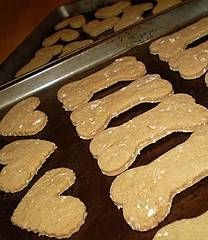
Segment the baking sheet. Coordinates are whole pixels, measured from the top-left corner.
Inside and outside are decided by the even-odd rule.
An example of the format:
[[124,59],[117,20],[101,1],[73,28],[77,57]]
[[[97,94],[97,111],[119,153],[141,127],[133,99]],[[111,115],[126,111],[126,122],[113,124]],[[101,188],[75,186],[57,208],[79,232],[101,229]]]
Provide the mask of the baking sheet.
[[[48,170],[59,167],[67,167],[75,171],[77,178],[75,184],[63,194],[79,197],[86,204],[88,214],[85,224],[81,227],[80,231],[72,235],[71,240],[95,240],[99,239],[128,240],[151,240],[157,230],[163,226],[178,219],[194,217],[208,210],[208,178],[204,179],[190,188],[177,195],[174,199],[170,214],[157,228],[143,233],[132,230],[125,221],[122,215],[122,211],[117,209],[109,197],[109,190],[114,177],[108,177],[103,175],[97,165],[96,161],[89,152],[89,145],[90,141],[82,140],[79,138],[69,118],[69,113],[65,112],[61,105],[56,98],[57,91],[61,86],[67,82],[79,79],[103,67],[112,62],[115,57],[130,55],[135,56],[145,64],[148,73],[157,73],[172,83],[175,93],[187,93],[194,97],[198,103],[208,107],[208,92],[204,80],[204,76],[193,81],[183,80],[177,72],[170,71],[168,65],[149,53],[149,41],[134,47],[130,50],[119,52],[107,59],[103,58],[98,62],[101,56],[95,54],[99,47],[89,50],[89,55],[83,55],[83,60],[87,61],[93,52],[95,55],[93,59],[92,65],[88,65],[75,71],[71,70],[67,75],[64,67],[56,79],[58,73],[52,69],[44,75],[38,75],[36,79],[43,83],[45,78],[45,84],[41,85],[35,85],[32,78],[29,79],[0,91],[0,100],[1,106],[0,119],[8,109],[8,105],[25,96],[31,94],[40,98],[41,102],[39,109],[45,112],[49,116],[49,121],[46,128],[41,132],[33,137],[35,138],[46,139],[55,142],[58,148],[53,155],[49,158],[30,183],[29,186],[19,193],[11,194],[0,192],[0,240],[17,240],[50,239],[45,237],[23,230],[11,224],[10,219],[14,209],[22,198],[35,182]],[[131,168],[147,164],[180,143],[186,140],[191,135],[188,133],[174,133],[145,148],[137,158]],[[154,107],[157,104],[141,104],[122,114],[115,118],[110,122],[109,126],[117,126],[142,113]],[[115,85],[106,90],[97,93],[93,98],[94,99],[102,97],[127,84],[123,82]],[[4,137],[0,136],[0,147],[18,139],[22,139],[22,137]],[[55,80],[47,83],[47,79],[54,75]],[[103,50],[109,49],[109,45],[103,45]],[[70,61],[75,64],[76,57]],[[203,13],[208,16],[208,11]],[[96,64],[96,56],[98,63]]]
[[[47,37],[55,32],[54,25],[64,19],[70,16],[80,14],[84,14],[88,22],[94,18],[93,12],[104,5],[107,5],[115,2],[118,0],[108,0],[104,1],[94,0],[80,0],[73,3],[66,5],[61,6],[57,8],[50,14],[46,18],[20,45],[0,66],[0,85],[3,85],[8,82],[14,79],[16,72],[28,62],[34,55],[34,54],[41,46],[42,41]],[[54,57],[49,64],[46,64],[26,74],[26,78],[30,75],[43,70],[58,62],[63,61],[57,58],[59,57]],[[99,41],[113,34],[113,30],[110,30],[102,34],[97,37],[93,38],[94,42]],[[131,0],[132,4],[136,4],[146,2],[151,2],[155,5],[157,0]],[[76,40],[89,39],[93,39],[88,35],[80,30],[80,37]],[[150,10],[144,13],[143,17],[147,18],[152,15]],[[68,44],[61,41],[57,43],[64,45]],[[25,75],[16,78],[21,80]],[[82,51],[86,48],[84,48],[77,51]]]

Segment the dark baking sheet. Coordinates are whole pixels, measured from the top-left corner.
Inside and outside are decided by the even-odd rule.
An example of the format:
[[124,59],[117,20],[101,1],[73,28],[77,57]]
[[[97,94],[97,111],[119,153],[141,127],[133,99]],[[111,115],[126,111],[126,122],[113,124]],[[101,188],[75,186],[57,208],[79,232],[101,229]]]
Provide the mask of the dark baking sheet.
[[[109,190],[114,177],[108,177],[102,174],[95,160],[89,151],[89,145],[90,141],[82,140],[78,137],[74,127],[70,121],[68,112],[65,112],[61,105],[56,98],[57,91],[63,84],[83,77],[111,63],[113,59],[102,64],[85,72],[81,72],[66,80],[60,81],[37,92],[33,95],[39,97],[41,101],[39,109],[45,112],[49,116],[49,121],[46,128],[33,138],[46,139],[55,142],[59,148],[55,152],[46,162],[31,182],[28,187],[19,193],[11,194],[6,194],[0,191],[0,240],[17,240],[50,239],[46,237],[38,237],[38,235],[19,228],[11,224],[10,219],[15,208],[22,198],[35,182],[48,170],[59,167],[67,167],[74,170],[77,178],[75,184],[63,194],[79,197],[86,204],[88,215],[85,223],[77,233],[73,234],[70,239],[75,240],[95,240],[99,239],[120,240],[151,240],[158,229],[167,224],[179,219],[194,217],[208,210],[208,178],[205,178],[190,188],[177,195],[174,199],[170,214],[160,225],[152,230],[145,232],[141,232],[133,231],[125,221],[122,215],[122,211],[117,209],[109,197]],[[204,76],[193,81],[183,80],[178,73],[171,71],[166,63],[160,61],[157,56],[150,55],[148,47],[150,43],[145,43],[130,50],[122,54],[122,56],[131,55],[135,56],[145,64],[148,73],[155,73],[160,74],[162,78],[169,80],[172,83],[175,93],[187,93],[194,97],[199,104],[208,107],[208,92],[204,80]],[[147,164],[178,144],[183,142],[191,135],[188,133],[174,133],[145,148],[137,158],[131,168]],[[154,107],[157,104],[141,104],[115,118],[110,122],[109,126],[114,126],[119,125],[140,114]],[[127,84],[123,82],[115,85],[107,89],[96,94],[93,99],[102,97]],[[18,139],[23,139],[20,137],[4,137],[0,136],[0,147]],[[1,119],[8,109],[3,109],[0,114]]]
[[[43,21],[17,48],[0,66],[0,85],[3,85],[14,79],[17,71],[22,67],[33,57],[35,52],[40,48],[41,48],[41,44],[44,39],[55,32],[54,28],[55,24],[68,17],[73,15],[84,14],[88,22],[89,20],[95,19],[94,12],[99,8],[105,5],[111,4],[117,0],[108,0],[104,1],[94,0],[80,0],[73,3],[66,5],[61,6],[57,8],[43,20]],[[104,39],[108,36],[112,35],[114,31],[110,30],[94,38],[83,32],[80,30],[80,36],[77,40],[89,39],[93,39],[95,42]],[[28,77],[30,75],[48,68],[49,67],[54,64],[56,64],[66,57],[59,59],[58,60],[58,56],[52,59],[49,64],[46,64],[24,75],[17,78],[21,80],[24,76]],[[132,4],[136,4],[146,2],[151,2],[155,5],[157,0],[131,0]],[[143,17],[147,18],[152,15],[152,11],[148,11],[144,13]],[[67,43],[59,40],[59,44],[66,45]],[[86,48],[84,48],[79,51],[81,51]]]

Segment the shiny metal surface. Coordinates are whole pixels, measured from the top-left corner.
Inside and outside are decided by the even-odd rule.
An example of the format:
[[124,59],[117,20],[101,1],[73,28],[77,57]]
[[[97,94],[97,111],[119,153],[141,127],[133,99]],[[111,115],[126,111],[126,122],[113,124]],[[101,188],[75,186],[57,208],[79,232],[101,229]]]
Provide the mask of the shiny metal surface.
[[41,89],[45,88],[63,80],[74,77],[74,80],[78,80],[74,76],[79,73],[86,71],[110,59],[135,46],[149,41],[183,26],[203,16],[206,16],[208,12],[208,0],[194,0],[185,3],[182,5],[160,15],[152,17],[144,22],[112,36],[102,41],[98,41],[93,47],[89,47],[84,51],[74,55],[72,57],[59,60],[50,67],[27,78],[23,78],[20,82],[15,83],[15,81],[11,82],[9,86],[5,86],[2,90],[0,87],[0,108],[3,108],[12,103],[32,94],[33,94]]

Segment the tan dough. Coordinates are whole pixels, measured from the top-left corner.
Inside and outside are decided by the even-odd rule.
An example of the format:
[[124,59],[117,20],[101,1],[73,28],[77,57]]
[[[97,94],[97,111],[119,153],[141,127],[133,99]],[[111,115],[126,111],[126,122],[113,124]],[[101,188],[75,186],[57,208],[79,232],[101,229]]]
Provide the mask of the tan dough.
[[153,10],[153,14],[156,14],[175,5],[183,2],[181,1],[183,0],[157,0],[157,4],[154,8]]
[[21,136],[34,135],[41,131],[46,126],[48,119],[45,113],[41,112],[42,111],[34,110],[39,106],[40,102],[40,101],[38,97],[30,97],[24,100],[23,100],[12,107],[6,114],[3,118],[0,123],[0,135],[7,136]]
[[[185,142],[172,149],[161,156],[148,165],[135,168],[127,171],[119,176],[113,181],[110,192],[112,200],[121,208],[123,208],[123,214],[126,221],[133,229],[141,231],[146,231],[155,227],[169,214],[172,202],[174,196],[196,183],[208,175],[208,125],[199,129]],[[174,239],[178,239],[175,235]],[[201,238],[193,238],[197,240]],[[184,232],[186,230],[182,228]],[[184,240],[186,238],[180,238]]]
[[77,198],[70,196],[66,196],[60,195],[67,189],[74,184],[75,180],[75,175],[73,171],[69,169],[65,168],[58,168],[49,171],[35,183],[29,191],[23,198],[15,210],[12,216],[11,220],[13,224],[30,231],[51,237],[62,238],[66,238],[70,237],[73,233],[77,232],[84,223],[87,214],[85,205]]
[[34,70],[48,63],[53,57],[53,55],[49,54],[43,54],[45,55],[40,55],[36,56],[33,58],[24,66],[15,74],[15,77],[18,77]]
[[113,176],[121,173],[130,167],[143,148],[174,132],[188,132],[193,131],[200,125],[202,125],[208,122],[208,110],[204,107],[195,103],[195,100],[190,95],[182,94],[176,94],[166,98],[156,107],[136,117],[122,125],[106,129],[95,137],[90,144],[90,150],[94,157],[98,160],[98,164],[102,172],[106,175]]
[[157,102],[166,96],[167,96],[173,92],[171,84],[168,81],[161,79],[160,75],[147,75],[139,79],[134,81],[126,87],[103,98],[99,100],[92,101],[81,106],[73,112],[70,117],[73,123],[76,127],[77,132],[81,138],[88,139],[93,138],[97,134],[102,131],[106,128],[111,119],[117,116],[121,113],[141,103],[148,102]]
[[6,165],[0,173],[0,190],[2,191],[14,193],[23,189],[27,186],[39,169],[47,159],[54,151],[56,149],[56,145],[50,141],[30,139],[32,140],[18,140],[11,143],[7,145],[0,150],[0,164]]
[[42,42],[42,44],[44,47],[48,47],[54,44],[59,40],[65,41],[68,42],[72,41],[78,38],[80,34],[79,33],[78,31],[70,29],[63,29],[53,34],[47,38]]
[[185,79],[192,79],[197,78],[203,75],[208,69],[208,41],[205,42],[193,48],[190,48],[182,52],[175,57],[171,59],[170,58],[169,64],[171,69],[175,71],[179,71],[180,75]]
[[113,28],[115,24],[119,21],[119,18],[117,17],[113,17],[106,19],[99,21],[101,20],[93,20],[89,22],[85,25],[83,27],[83,31],[93,37],[95,37],[106,31],[107,31]]
[[208,34],[208,17],[204,18],[203,18],[197,22],[177,32],[167,36],[161,38],[153,42],[150,46],[150,52],[155,55],[158,54],[161,60],[168,61],[172,58],[178,55],[178,54],[186,49],[187,45],[204,36]]
[[113,63],[99,71],[88,76],[78,81],[72,82],[62,87],[58,92],[57,96],[59,101],[63,103],[64,107],[67,111],[71,111],[75,109],[79,106],[89,101],[93,94],[114,84],[120,81],[131,81],[136,79],[145,75],[146,71],[145,67],[143,63],[136,60],[136,58],[132,56],[124,57],[115,60]]
[[125,10],[120,20],[116,23],[114,27],[114,31],[118,31],[134,24],[142,20],[143,20],[143,18],[142,16],[144,12],[153,8],[153,4],[151,3],[141,3],[141,4],[130,6],[126,9]]
[[63,49],[63,46],[60,44],[56,44],[58,45],[49,46],[51,47],[42,48],[35,52],[35,55],[36,57],[41,56],[47,56],[47,55],[51,56],[55,56],[61,53]]
[[208,232],[208,227],[207,229],[208,221],[208,212],[207,212],[202,215],[194,218],[180,220],[170,224],[164,227],[158,231],[153,240],[176,240],[174,239],[181,240],[207,240]]
[[59,30],[68,26],[70,26],[70,27],[75,29],[83,27],[85,25],[86,21],[85,17],[82,15],[79,15],[75,16],[65,19],[57,24],[56,24],[54,28],[56,29],[54,30]]
[[82,48],[84,48],[84,47],[89,45],[94,42],[93,40],[89,39],[87,40],[76,41],[71,43],[70,43],[65,46],[64,45],[63,51],[60,55],[59,57],[61,57],[71,53]]
[[119,2],[112,4],[114,5],[104,7],[100,9],[95,12],[95,17],[98,18],[104,19],[118,16],[119,15],[129,6],[132,4],[128,1],[121,1]]

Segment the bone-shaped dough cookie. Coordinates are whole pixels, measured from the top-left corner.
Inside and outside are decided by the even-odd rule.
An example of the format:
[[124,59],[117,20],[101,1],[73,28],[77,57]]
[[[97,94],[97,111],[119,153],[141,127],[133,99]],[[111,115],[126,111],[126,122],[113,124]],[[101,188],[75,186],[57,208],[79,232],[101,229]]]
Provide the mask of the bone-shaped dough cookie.
[[89,22],[85,25],[83,27],[83,31],[93,37],[95,37],[108,30],[112,29],[114,26],[119,20],[119,18],[117,17],[112,17],[99,21],[101,20],[93,20]]
[[182,2],[182,0],[157,0],[157,4],[154,8],[153,10],[153,14],[156,14],[160,12],[173,6]]
[[40,55],[36,56],[33,58],[25,65],[19,70],[17,72],[15,75],[15,77],[18,77],[29,72],[42,66],[48,63],[53,57],[53,55],[51,54],[43,54],[45,55]]
[[168,135],[171,133],[180,131],[185,132],[194,131],[198,126],[208,122],[208,110],[204,107],[195,103],[195,101],[191,96],[184,94],[176,94],[166,98],[156,107],[134,118],[121,126],[109,128],[99,134],[91,141],[90,150],[94,157],[98,159],[98,165],[103,173],[110,176],[119,174],[128,168],[135,160],[137,156],[143,148]]
[[[119,176],[113,181],[110,192],[112,200],[123,209],[124,218],[131,227],[136,230],[145,231],[153,228],[159,224],[169,214],[173,198],[177,194],[196,183],[208,175],[208,125],[197,130],[191,136],[186,142],[179,145],[161,156],[148,165],[135,168],[127,171]],[[173,121],[177,119],[176,116]]]
[[76,127],[77,132],[81,138],[88,139],[93,138],[97,134],[105,129],[112,118],[129,109],[138,104],[146,102],[157,102],[166,96],[172,93],[172,86],[168,81],[161,79],[160,75],[147,75],[139,79],[134,81],[126,87],[103,98],[99,100],[92,101],[81,106],[73,112],[70,117],[73,123]]
[[42,48],[35,52],[35,56],[48,56],[46,55],[52,56],[52,57],[57,55],[61,53],[63,49],[63,46],[60,44],[56,44],[58,45],[54,45],[49,47]]
[[48,47],[42,48],[35,52],[35,57],[34,57],[24,66],[16,73],[15,77],[18,77],[33,70],[42,66],[45,64],[46,64],[55,56],[61,53],[63,46],[59,44],[60,45],[56,45]]
[[132,4],[128,1],[122,1],[115,3],[111,6],[107,6],[97,10],[95,13],[95,17],[97,18],[106,19],[106,18],[115,17],[122,13],[127,7],[131,5]]
[[73,233],[77,232],[84,223],[87,214],[85,205],[77,198],[70,196],[60,196],[64,191],[74,184],[75,180],[75,175],[73,171],[69,169],[65,168],[58,168],[52,170],[48,172],[36,182],[28,192],[23,198],[15,210],[11,219],[12,223],[24,229],[37,233],[51,237],[61,238],[65,238],[70,237]]
[[175,57],[170,59],[169,64],[170,68],[175,71],[179,71],[180,74],[183,78],[188,79],[192,79],[197,78],[203,75],[208,69],[208,41],[205,42],[193,48],[190,48],[182,52]]
[[44,47],[48,47],[54,44],[59,40],[62,40],[67,42],[72,41],[78,38],[80,34],[79,33],[78,31],[70,29],[65,29],[61,30],[53,34],[47,38],[42,42],[42,44]]
[[94,42],[92,41],[94,40],[88,39],[86,40],[76,41],[68,44],[65,46],[64,47],[62,52],[59,57],[61,57],[73,52],[86,46]]
[[208,211],[200,216],[193,218],[189,219],[185,219],[177,221],[166,226],[159,230],[153,239],[154,240],[176,240],[174,239],[181,240],[207,240],[208,232]]
[[55,30],[59,30],[68,26],[68,25],[72,28],[76,28],[74,29],[80,28],[85,25],[86,21],[85,17],[82,15],[78,15],[76,16],[75,16],[65,19],[57,24],[55,26]]
[[177,32],[167,36],[161,38],[153,42],[150,46],[150,52],[155,55],[158,54],[161,60],[168,61],[172,58],[174,57],[181,52],[184,51],[187,46],[187,45],[200,38],[208,34],[208,17],[206,17],[191,25]]
[[34,135],[39,132],[46,126],[48,119],[45,113],[42,112],[35,109],[39,106],[40,102],[39,98],[35,97],[30,97],[18,103],[9,110],[3,118],[0,123],[0,134],[4,136],[21,136]]
[[113,63],[99,71],[84,78],[78,81],[73,82],[66,85],[61,88],[58,92],[57,96],[59,101],[63,103],[65,109],[69,111],[73,110],[80,105],[89,101],[93,94],[114,84],[120,81],[129,81],[134,80],[145,75],[146,71],[144,64],[141,62],[137,61],[135,57],[131,56],[127,57],[123,57],[115,60]]
[[7,192],[11,192],[13,193],[21,190],[25,188],[49,156],[53,153],[56,148],[55,144],[51,142],[43,140],[38,140],[33,139],[29,140],[18,140],[7,145],[0,150],[0,164],[6,165],[0,173],[0,190]]
[[126,27],[134,24],[142,20],[143,18],[142,16],[144,12],[153,8],[153,4],[151,3],[141,3],[141,4],[130,6],[126,9],[125,10],[121,18],[117,24],[115,24],[114,29],[114,31],[118,31]]

